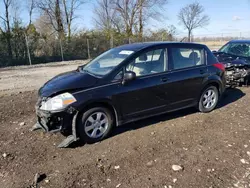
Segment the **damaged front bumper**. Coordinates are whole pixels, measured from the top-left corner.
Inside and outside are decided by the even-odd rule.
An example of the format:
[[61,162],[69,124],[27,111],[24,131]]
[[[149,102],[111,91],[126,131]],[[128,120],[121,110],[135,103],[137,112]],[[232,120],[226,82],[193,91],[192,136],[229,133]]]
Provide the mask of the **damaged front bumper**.
[[53,133],[59,132],[68,137],[57,147],[67,147],[73,142],[78,140],[76,133],[76,118],[78,114],[78,111],[72,107],[70,107],[62,111],[58,111],[54,112],[50,111],[46,111],[39,109],[39,106],[36,106],[37,123],[33,126],[32,130],[34,131],[40,129],[41,129],[46,132]]
[[250,69],[241,69],[237,68],[239,69],[235,69],[231,70],[233,69],[229,70],[231,69],[226,69],[226,83],[228,87],[239,86],[244,86],[242,85],[248,86],[250,78]]

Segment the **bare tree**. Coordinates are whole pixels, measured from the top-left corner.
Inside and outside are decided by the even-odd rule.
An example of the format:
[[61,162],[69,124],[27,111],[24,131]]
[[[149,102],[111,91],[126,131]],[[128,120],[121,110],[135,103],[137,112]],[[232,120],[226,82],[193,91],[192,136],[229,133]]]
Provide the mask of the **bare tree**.
[[72,24],[73,20],[77,18],[76,14],[75,13],[76,10],[80,8],[83,4],[87,2],[87,0],[62,0],[63,2],[64,13],[67,26],[67,36],[69,41],[71,39],[72,29]]
[[5,15],[3,18],[2,16],[0,17],[4,22],[6,33],[5,31],[7,45],[8,49],[8,51],[9,59],[11,60],[13,56],[12,53],[11,39],[11,35],[10,18],[10,8],[12,4],[13,1],[11,0],[3,0],[4,7],[5,11]]
[[139,13],[140,7],[139,0],[116,0],[115,3],[115,10],[118,11],[119,15],[122,17],[124,25],[125,25],[125,32],[128,38],[129,39],[133,34],[133,28],[137,21],[138,11]]
[[142,40],[143,34],[143,30],[146,22],[151,18],[157,20],[159,20],[159,15],[162,15],[160,10],[163,6],[167,4],[168,0],[114,0],[115,4],[115,8],[123,20],[123,24],[125,25],[125,31],[128,37],[132,36],[134,31],[138,33],[139,35],[140,40]]
[[61,4],[59,0],[42,0],[44,1],[40,1],[37,3],[37,7],[41,10],[42,10],[42,14],[46,14],[47,15],[49,19],[49,23],[46,23],[52,25],[54,29],[58,34],[58,36],[60,40],[64,38],[65,34],[64,28],[63,21],[62,13],[60,4]]
[[39,2],[38,1],[37,5],[40,10],[42,10],[42,15],[43,13],[47,14],[50,19],[50,23],[58,34],[61,40],[65,38],[65,32],[67,32],[67,34],[68,42],[71,38],[72,32],[72,26],[73,20],[77,18],[76,11],[78,9],[85,3],[89,0],[43,0]]
[[188,31],[188,39],[190,43],[191,41],[191,35],[193,30],[200,27],[203,27],[209,24],[209,20],[210,20],[208,16],[204,14],[204,7],[197,2],[196,2],[186,6],[181,9],[178,15],[178,18],[180,22]]
[[63,37],[64,39],[64,30],[63,19],[61,13],[60,1],[59,0],[55,0],[55,18],[57,26],[57,32],[58,30],[60,41]]
[[98,29],[104,30],[110,30],[112,27],[112,22],[114,18],[115,12],[116,12],[112,7],[112,1],[114,0],[98,0],[97,3],[97,4],[94,8],[95,17],[94,18],[95,23]]
[[112,0],[98,0],[97,3],[97,4],[94,8],[95,17],[94,20],[96,25],[98,29],[102,30],[110,41],[110,46],[112,49],[113,45],[113,35],[112,31],[114,27],[113,23],[116,10],[112,8]]
[[142,41],[143,36],[143,32],[145,24],[149,18],[150,19],[159,20],[159,18],[162,14],[163,8],[168,2],[168,0],[138,0],[139,8],[138,22],[139,28],[139,40]]
[[115,30],[119,33],[123,30],[123,25],[121,21],[121,19],[118,14],[118,12],[115,8],[115,3],[114,5],[115,0],[98,0],[95,7],[94,8],[94,14],[95,12],[94,20],[97,28],[104,31],[108,33],[110,33],[110,31]]
[[14,24],[18,22],[21,25],[22,20],[20,16],[21,12],[21,2],[18,0],[12,0],[12,2],[10,12],[12,22],[11,25],[16,25]]
[[32,22],[32,18],[33,12],[35,8],[35,0],[25,0],[27,1],[26,4],[27,2],[26,6],[27,4],[27,8],[29,15],[29,26]]
[[116,34],[120,34],[124,29],[123,23],[121,18],[119,17],[118,12],[115,8],[114,0],[98,0],[96,6],[94,7],[94,11],[95,15],[94,19],[97,29],[100,29],[106,36],[109,41],[110,39],[110,47],[112,48],[114,44],[114,35]]
[[60,49],[61,53],[62,61],[64,61],[64,52],[62,44],[62,40],[66,39],[65,38],[65,33],[63,21],[63,16],[61,8],[61,1],[59,0],[44,0],[37,3],[38,8],[42,10],[42,14],[43,14],[47,15],[49,19],[49,23],[48,24],[52,25],[52,26],[57,33],[59,41]]

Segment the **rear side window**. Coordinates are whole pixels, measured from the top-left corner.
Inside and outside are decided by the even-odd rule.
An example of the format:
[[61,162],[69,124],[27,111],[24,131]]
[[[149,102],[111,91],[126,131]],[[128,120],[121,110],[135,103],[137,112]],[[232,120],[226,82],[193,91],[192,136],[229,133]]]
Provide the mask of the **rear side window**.
[[218,62],[218,60],[212,52],[208,49],[206,50],[207,60],[207,64],[210,65],[214,64]]
[[182,48],[172,48],[173,67],[173,69],[179,69],[191,67],[202,65],[205,63],[204,58],[204,50],[202,49],[183,48]]

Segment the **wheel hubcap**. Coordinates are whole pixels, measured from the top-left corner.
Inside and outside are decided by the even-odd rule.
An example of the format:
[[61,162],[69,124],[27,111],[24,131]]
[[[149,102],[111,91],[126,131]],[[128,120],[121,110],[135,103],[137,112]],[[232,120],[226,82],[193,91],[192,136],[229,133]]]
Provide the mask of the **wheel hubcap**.
[[108,119],[106,115],[102,112],[98,112],[91,114],[88,118],[85,123],[85,132],[89,137],[93,138],[97,138],[102,136],[106,131],[108,127]]
[[217,98],[217,96],[214,90],[210,89],[211,90],[207,90],[205,94],[203,96],[203,106],[208,109],[212,107],[216,104]]

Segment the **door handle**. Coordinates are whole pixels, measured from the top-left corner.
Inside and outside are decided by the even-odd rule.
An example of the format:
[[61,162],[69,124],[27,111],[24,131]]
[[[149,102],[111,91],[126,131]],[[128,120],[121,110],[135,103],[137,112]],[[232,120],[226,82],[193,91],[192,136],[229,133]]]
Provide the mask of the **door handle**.
[[161,78],[162,83],[163,82],[167,82],[169,79],[166,77],[162,77],[164,78]]
[[207,72],[204,70],[200,70],[200,74],[205,74]]

